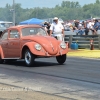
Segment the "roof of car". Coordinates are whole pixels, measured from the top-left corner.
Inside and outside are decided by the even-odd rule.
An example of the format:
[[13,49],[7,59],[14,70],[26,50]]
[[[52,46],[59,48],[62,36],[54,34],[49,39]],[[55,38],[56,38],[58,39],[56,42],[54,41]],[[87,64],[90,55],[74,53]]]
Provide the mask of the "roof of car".
[[32,25],[19,25],[8,27],[11,28],[18,28],[31,27],[43,27],[39,25],[34,25],[36,24]]

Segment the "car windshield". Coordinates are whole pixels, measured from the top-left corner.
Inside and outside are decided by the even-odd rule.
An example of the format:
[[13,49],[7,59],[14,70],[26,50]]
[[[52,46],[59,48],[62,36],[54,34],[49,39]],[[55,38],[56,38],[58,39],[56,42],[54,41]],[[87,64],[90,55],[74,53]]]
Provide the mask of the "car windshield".
[[23,28],[22,31],[22,36],[35,35],[43,35],[43,36],[47,35],[46,31],[42,28],[36,28],[30,27],[28,28]]

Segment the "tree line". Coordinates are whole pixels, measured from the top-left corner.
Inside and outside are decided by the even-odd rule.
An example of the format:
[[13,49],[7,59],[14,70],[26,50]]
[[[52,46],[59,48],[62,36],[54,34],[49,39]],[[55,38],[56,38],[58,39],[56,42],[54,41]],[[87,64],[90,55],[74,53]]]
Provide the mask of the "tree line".
[[[21,4],[17,3],[15,5],[15,17],[16,15],[15,19],[16,23],[18,23],[25,20],[32,18],[40,18],[38,19],[53,18],[55,16],[59,17],[57,18],[62,18],[64,20],[78,20],[76,19],[80,20],[87,19],[93,17],[100,17],[100,0],[96,0],[95,3],[86,4],[82,6],[78,3],[80,2],[62,1],[61,5],[56,5],[56,6],[52,8],[42,7],[44,8],[37,7],[28,9],[30,8],[26,8],[24,10],[21,6]],[[3,8],[0,8],[0,20],[8,21],[12,21],[13,17],[12,19],[13,15],[13,5],[5,4],[7,5]]]

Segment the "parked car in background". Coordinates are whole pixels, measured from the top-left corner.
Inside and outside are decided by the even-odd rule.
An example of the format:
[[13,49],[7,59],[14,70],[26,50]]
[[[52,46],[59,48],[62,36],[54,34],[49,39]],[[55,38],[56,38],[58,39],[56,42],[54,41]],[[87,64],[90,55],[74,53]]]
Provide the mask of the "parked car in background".
[[6,29],[11,26],[13,26],[13,22],[5,21],[0,21],[0,31],[4,31]]
[[68,51],[68,47],[67,47],[66,43],[63,42],[54,38],[55,37],[48,36],[48,35],[42,26],[36,25],[19,25],[17,26],[13,26],[5,30],[2,34],[0,40],[0,63],[3,63],[4,59],[6,61],[12,59],[11,61],[14,60],[20,59],[24,59],[27,66],[34,66],[34,60],[37,58],[41,58],[56,57],[57,61],[59,64],[63,64],[66,60],[66,55]]

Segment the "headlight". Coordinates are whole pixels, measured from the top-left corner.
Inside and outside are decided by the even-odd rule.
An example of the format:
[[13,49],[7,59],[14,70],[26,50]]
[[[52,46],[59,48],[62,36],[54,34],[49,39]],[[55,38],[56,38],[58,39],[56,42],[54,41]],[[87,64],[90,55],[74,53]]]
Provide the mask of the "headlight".
[[60,45],[62,49],[66,49],[66,45],[63,41]]
[[39,44],[35,44],[35,49],[39,51],[41,50],[41,45]]

